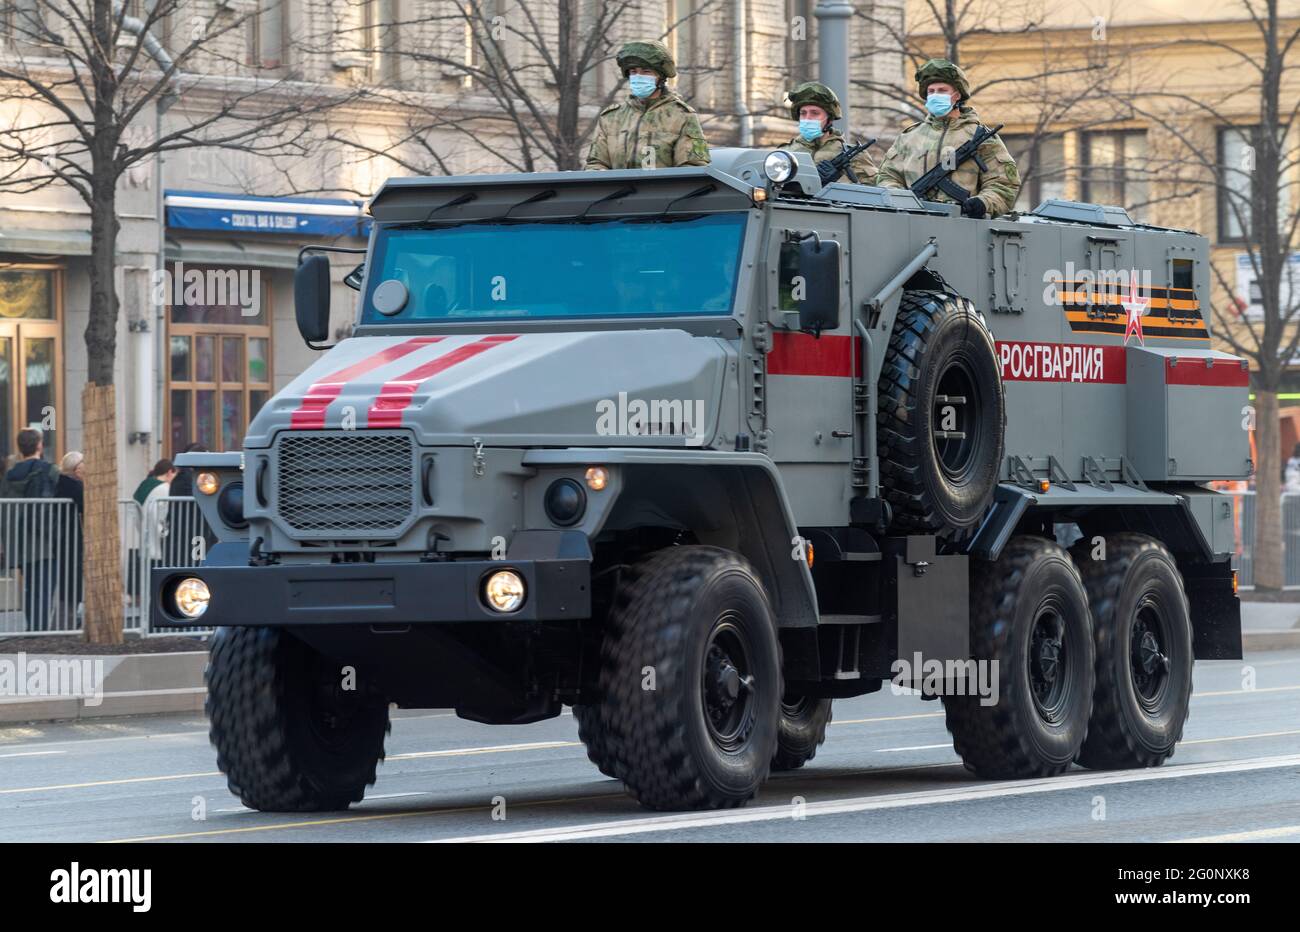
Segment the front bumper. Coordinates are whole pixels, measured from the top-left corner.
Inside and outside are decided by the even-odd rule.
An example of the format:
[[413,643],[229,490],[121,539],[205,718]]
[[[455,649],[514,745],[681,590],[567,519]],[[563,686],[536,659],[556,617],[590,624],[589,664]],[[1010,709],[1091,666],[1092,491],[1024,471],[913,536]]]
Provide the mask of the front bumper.
[[[495,621],[561,621],[586,619],[590,614],[590,559],[560,558],[556,559],[390,563],[285,564],[258,566],[210,566],[152,569],[151,574],[151,615],[154,628],[197,626],[263,626],[373,624],[405,624]],[[486,608],[481,597],[483,581],[494,571],[513,568],[525,580],[525,603],[514,613],[504,614]],[[172,595],[177,583],[188,577],[198,577],[208,585],[212,598],[206,611],[197,619],[187,619],[175,612]]]

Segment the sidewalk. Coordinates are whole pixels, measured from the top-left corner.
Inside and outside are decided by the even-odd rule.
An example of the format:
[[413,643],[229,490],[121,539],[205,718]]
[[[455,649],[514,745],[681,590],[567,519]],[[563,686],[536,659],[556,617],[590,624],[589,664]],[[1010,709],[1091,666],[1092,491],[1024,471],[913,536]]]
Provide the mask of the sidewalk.
[[1245,652],[1296,649],[1300,649],[1300,603],[1272,602],[1254,602],[1242,601],[1242,620],[1243,644]]

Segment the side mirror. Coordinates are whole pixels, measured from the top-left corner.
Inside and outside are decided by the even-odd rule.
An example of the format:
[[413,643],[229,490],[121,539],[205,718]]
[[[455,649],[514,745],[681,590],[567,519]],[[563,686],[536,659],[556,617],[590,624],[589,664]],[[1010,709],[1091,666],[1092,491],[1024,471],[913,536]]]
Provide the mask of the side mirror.
[[823,330],[832,330],[839,326],[840,298],[840,246],[838,241],[811,236],[800,242],[799,255],[799,275],[804,279],[804,295],[798,302],[800,330],[819,336]]
[[302,259],[295,272],[294,290],[295,315],[300,334],[309,345],[327,342],[329,335],[330,301],[330,264],[327,256],[311,255]]

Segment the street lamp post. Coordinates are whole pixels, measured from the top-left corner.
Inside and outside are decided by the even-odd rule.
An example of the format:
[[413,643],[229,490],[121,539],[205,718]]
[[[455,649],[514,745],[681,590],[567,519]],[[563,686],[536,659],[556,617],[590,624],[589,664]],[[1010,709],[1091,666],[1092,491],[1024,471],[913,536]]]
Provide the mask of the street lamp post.
[[840,124],[841,131],[848,137],[850,109],[849,57],[850,23],[855,10],[850,0],[819,0],[812,14],[818,21],[818,49],[821,81],[833,90],[840,100],[843,114]]

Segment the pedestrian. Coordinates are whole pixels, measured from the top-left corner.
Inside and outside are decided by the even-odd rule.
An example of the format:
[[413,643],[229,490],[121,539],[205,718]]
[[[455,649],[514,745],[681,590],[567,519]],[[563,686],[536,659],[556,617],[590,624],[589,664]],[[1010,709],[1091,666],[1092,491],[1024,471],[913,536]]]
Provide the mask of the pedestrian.
[[[798,122],[798,134],[780,147],[790,152],[807,152],[817,163],[838,157],[845,149],[846,143],[843,133],[830,124],[842,116],[841,106],[837,96],[831,88],[818,82],[803,82],[787,92],[791,118]],[[877,168],[864,151],[853,159],[851,166],[857,182],[865,185],[874,184]]]
[[17,438],[20,460],[0,479],[0,498],[23,501],[4,501],[0,518],[6,567],[20,569],[23,582],[23,604],[27,631],[47,631],[51,604],[53,539],[50,506],[39,500],[54,498],[58,480],[58,469],[44,458],[43,434],[40,430],[30,428],[19,431]]
[[657,41],[637,41],[624,44],[616,58],[617,65],[629,86],[629,98],[607,107],[599,114],[585,165],[587,169],[648,169],[707,165],[710,161],[709,151],[696,111],[681,97],[667,86],[667,79],[677,76],[675,61],[665,45]]
[[1284,494],[1300,494],[1300,441],[1293,448],[1293,453],[1286,462],[1284,469]]
[[[928,171],[952,158],[952,152],[973,137],[981,127],[980,117],[967,102],[970,95],[968,79],[960,67],[945,59],[930,59],[915,72],[919,93],[926,105],[927,117],[902,129],[886,156],[876,176],[876,185],[895,188],[909,187]],[[1020,178],[1016,164],[999,137],[993,135],[980,146],[978,153],[986,168],[980,168],[974,158],[955,168],[949,179],[969,194],[959,201],[937,187],[919,194],[924,198],[942,203],[958,203],[963,215],[974,218],[995,217],[1011,210],[1019,193]]]
[[55,558],[65,562],[56,574],[58,593],[56,613],[59,628],[70,630],[76,628],[77,611],[82,599],[84,556],[84,495],[85,461],[82,452],[74,451],[66,454],[62,460],[54,498],[72,501],[71,512],[66,514],[60,524],[63,539],[56,542]]
[[153,566],[164,565],[163,548],[167,530],[167,497],[170,491],[170,484],[178,472],[170,459],[164,458],[159,460],[133,493],[133,499],[141,506],[140,529],[138,545],[133,552],[128,586],[129,594],[138,597],[141,591],[140,567],[144,565]]

